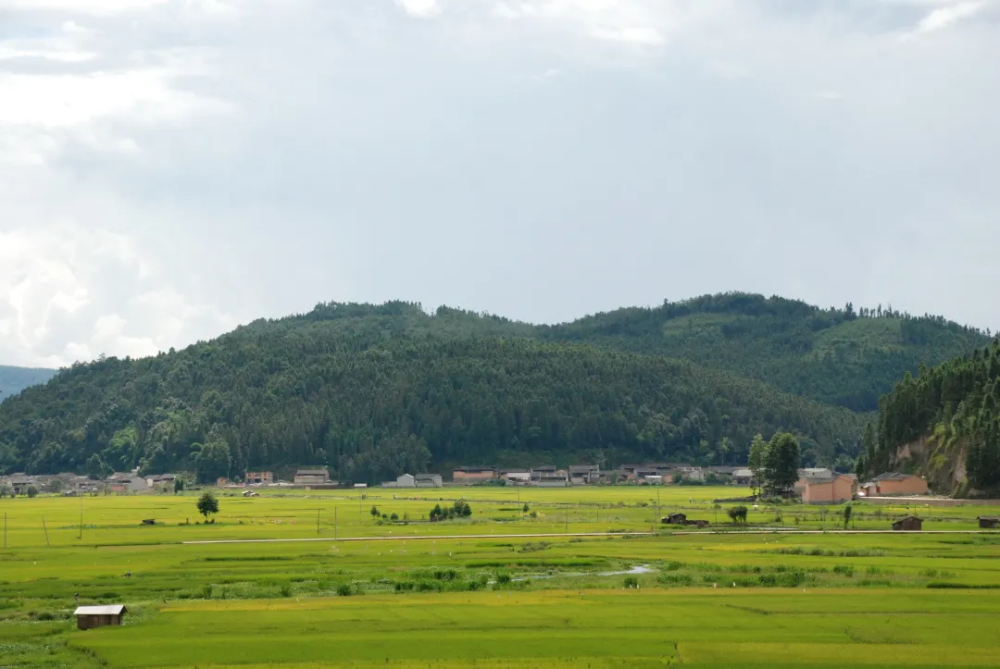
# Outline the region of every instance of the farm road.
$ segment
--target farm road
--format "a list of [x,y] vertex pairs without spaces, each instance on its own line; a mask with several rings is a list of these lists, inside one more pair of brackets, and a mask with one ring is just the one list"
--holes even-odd
[[656,532],[596,532],[592,533],[559,533],[495,534],[406,536],[354,537],[335,538],[325,537],[303,538],[207,540],[187,541],[181,543],[185,545],[228,544],[279,543],[308,542],[342,542],[397,541],[453,540],[474,539],[493,539],[583,537],[651,536],[655,536]]

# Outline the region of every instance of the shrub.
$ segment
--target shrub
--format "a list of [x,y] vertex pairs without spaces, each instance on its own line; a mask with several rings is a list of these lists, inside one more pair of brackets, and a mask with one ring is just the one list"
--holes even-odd
[[496,580],[498,585],[509,585],[511,582],[511,575],[506,573],[502,573],[497,575],[497,579]]
[[848,565],[835,565],[832,571],[835,573],[840,574],[849,578],[853,577],[855,572],[853,567]]
[[337,587],[336,592],[338,596],[345,597],[352,595],[352,587],[348,584],[342,584]]
[[280,592],[281,596],[286,597],[290,597],[292,594],[292,585],[289,583],[285,583],[280,586]]
[[636,589],[639,587],[637,578],[633,576],[627,576],[624,580],[623,586],[627,589]]
[[33,498],[37,496],[38,492],[37,488],[33,486],[29,486],[27,489],[27,495],[29,498]]

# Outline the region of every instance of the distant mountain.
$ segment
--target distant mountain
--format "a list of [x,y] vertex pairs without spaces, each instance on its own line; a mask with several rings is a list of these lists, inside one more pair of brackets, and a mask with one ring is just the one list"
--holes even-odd
[[44,384],[56,374],[56,370],[48,369],[13,367],[0,365],[0,401],[17,394],[26,388],[35,385]]
[[628,460],[684,460],[706,464],[743,463],[753,434],[789,430],[801,438],[805,464],[852,466],[863,427],[881,394],[909,370],[969,351],[987,339],[984,333],[935,318],[915,318],[890,310],[819,309],[797,301],[729,293],[646,309],[625,309],[555,326],[539,326],[443,307],[431,316],[414,303],[322,304],[307,314],[251,323],[217,339],[142,360],[110,359],[70,367],[45,387],[32,388],[0,406],[0,470],[54,471],[106,465],[120,470],[139,465],[151,471],[196,466],[205,478],[254,468],[324,462],[342,479],[373,482],[400,472],[450,464],[567,462],[581,458],[610,467]]

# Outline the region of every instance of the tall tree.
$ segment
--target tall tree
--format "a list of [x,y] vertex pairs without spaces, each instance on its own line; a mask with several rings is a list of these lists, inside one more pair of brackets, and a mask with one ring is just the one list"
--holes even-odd
[[753,475],[752,482],[752,487],[756,490],[756,494],[759,494],[762,487],[766,472],[765,461],[767,450],[767,443],[762,435],[758,433],[754,437],[749,450],[749,468]]
[[800,462],[800,448],[797,440],[791,433],[776,433],[768,444],[765,456],[765,487],[768,494],[786,496],[790,494],[798,478],[798,470]]

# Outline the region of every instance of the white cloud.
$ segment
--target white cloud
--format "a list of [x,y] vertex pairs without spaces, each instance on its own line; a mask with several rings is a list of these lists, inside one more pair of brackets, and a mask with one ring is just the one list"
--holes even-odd
[[987,3],[983,0],[960,2],[937,8],[933,10],[920,20],[915,29],[906,35],[913,36],[931,33],[941,30],[964,19],[974,16],[986,7]]
[[224,104],[171,88],[168,81],[171,73],[151,69],[147,70],[116,72],[97,72],[85,75],[33,75],[0,73],[0,96],[5,102],[0,107],[0,123],[39,126],[49,128],[71,126],[92,122],[108,116],[128,116],[132,122],[151,123],[180,118],[198,112],[225,110]]
[[427,18],[435,16],[441,13],[442,7],[437,0],[396,0],[397,3],[408,15],[420,18]]

